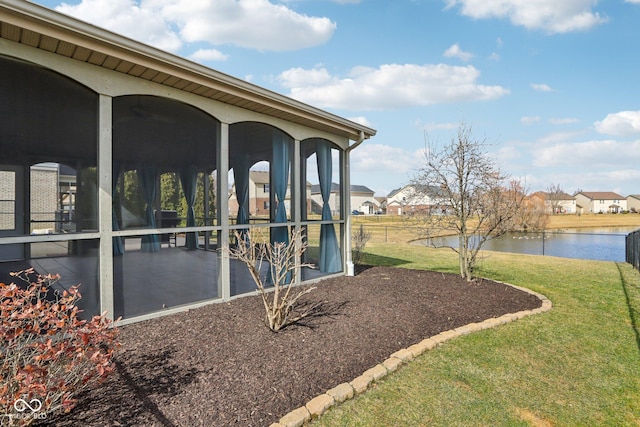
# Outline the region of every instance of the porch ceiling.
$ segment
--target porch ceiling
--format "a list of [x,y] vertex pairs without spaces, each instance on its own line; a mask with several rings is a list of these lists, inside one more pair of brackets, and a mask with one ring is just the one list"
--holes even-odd
[[244,81],[113,33],[24,0],[3,0],[0,4],[0,38],[9,40],[69,58],[140,78],[231,105],[341,136],[357,141],[361,134],[366,139],[376,134],[375,130],[340,117]]

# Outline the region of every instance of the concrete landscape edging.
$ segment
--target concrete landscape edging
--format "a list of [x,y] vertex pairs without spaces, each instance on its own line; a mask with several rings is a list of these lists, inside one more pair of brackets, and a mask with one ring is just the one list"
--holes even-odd
[[535,296],[541,300],[542,304],[539,308],[512,313],[508,313],[496,318],[490,318],[478,323],[474,322],[457,328],[439,333],[407,348],[399,350],[390,355],[385,361],[367,370],[361,375],[348,383],[343,383],[313,398],[303,406],[295,409],[282,417],[278,422],[272,423],[270,427],[302,427],[309,421],[318,417],[334,406],[365,392],[369,389],[372,383],[397,370],[401,365],[409,363],[413,359],[443,343],[455,338],[485,329],[490,329],[525,317],[542,313],[548,311],[552,308],[552,303],[546,296],[522,287],[498,281],[493,282],[504,284]]

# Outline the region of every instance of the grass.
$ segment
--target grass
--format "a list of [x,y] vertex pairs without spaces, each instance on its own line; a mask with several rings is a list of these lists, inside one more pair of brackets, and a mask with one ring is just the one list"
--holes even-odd
[[[360,215],[352,217],[352,230],[356,230],[362,224],[372,235],[371,243],[398,243],[407,242],[421,238],[418,221],[408,217],[393,215],[375,215],[369,216]],[[547,230],[554,230],[570,228],[587,228],[621,226],[636,226],[640,229],[640,214],[585,214],[581,215],[568,214],[564,215],[553,215],[549,217],[546,227]]]
[[[500,253],[487,251],[480,264],[479,275],[525,287],[545,295],[555,304],[551,311],[492,329],[454,339],[424,354],[395,373],[376,383],[373,389],[355,399],[333,408],[312,425],[319,426],[640,426],[640,274],[628,264]],[[366,261],[378,264],[451,272],[457,272],[456,255],[450,250],[426,248],[401,243],[391,245],[376,243],[367,247]]]

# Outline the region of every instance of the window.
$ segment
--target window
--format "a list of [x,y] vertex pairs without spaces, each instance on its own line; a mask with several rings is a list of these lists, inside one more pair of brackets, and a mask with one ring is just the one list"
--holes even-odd
[[269,193],[270,190],[269,185],[270,184],[264,184],[263,187],[263,192],[265,193]]
[[269,201],[264,201],[263,204],[263,209],[265,210],[269,210],[270,206]]

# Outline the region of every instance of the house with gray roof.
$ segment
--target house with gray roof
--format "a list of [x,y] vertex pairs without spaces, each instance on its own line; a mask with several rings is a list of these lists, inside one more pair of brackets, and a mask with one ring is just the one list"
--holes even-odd
[[575,195],[577,213],[619,213],[627,210],[627,199],[624,197],[614,192],[589,192],[581,191]]
[[640,194],[633,194],[635,195],[631,195],[627,196],[627,209],[631,212],[640,212]]
[[[350,185],[350,204],[351,210],[361,212],[366,215],[376,214],[381,210],[381,203],[374,195],[374,191],[363,185]],[[336,183],[332,183],[329,201],[329,205],[333,213],[340,211],[340,185]],[[320,189],[320,185],[312,185],[311,189],[312,211],[317,211],[321,205],[322,199]]]

